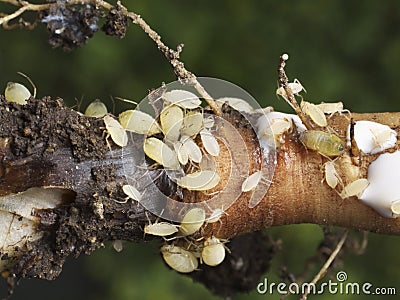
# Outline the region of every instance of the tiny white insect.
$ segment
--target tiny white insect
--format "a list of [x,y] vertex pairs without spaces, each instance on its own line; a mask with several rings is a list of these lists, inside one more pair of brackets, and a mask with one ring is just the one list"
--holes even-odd
[[[305,88],[302,85],[299,80],[295,79],[294,82],[290,83],[288,83],[288,86],[291,90],[294,95],[298,95],[300,92],[304,90],[306,92]],[[276,91],[276,94],[281,96],[285,99],[288,100],[285,89],[283,87],[279,87]]]
[[220,148],[218,142],[211,132],[209,130],[205,129],[204,129],[200,131],[200,134],[201,140],[205,149],[210,155],[214,156],[218,156],[220,151]]
[[106,105],[100,100],[98,99],[96,99],[88,105],[85,111],[85,116],[94,117],[102,117],[108,113]]
[[257,186],[260,181],[262,177],[262,172],[261,170],[253,173],[253,174],[246,178],[242,184],[242,192],[247,192],[252,190]]
[[213,210],[211,214],[206,220],[207,223],[214,223],[220,221],[220,219],[225,212],[226,215],[226,213],[223,209],[219,208],[215,208],[217,209]]
[[183,125],[181,129],[181,135],[184,136],[193,137],[197,135],[199,133],[203,126],[203,116],[200,112],[190,111],[185,116],[183,120]]
[[196,163],[198,163],[201,161],[202,157],[202,153],[198,145],[190,138],[186,137],[182,137],[181,139],[182,145],[187,153],[190,160]]
[[122,240],[114,240],[112,243],[112,245],[115,251],[117,252],[121,252],[123,249],[123,244]]
[[9,102],[15,102],[21,105],[23,105],[27,104],[27,100],[31,97],[31,94],[29,90],[23,85],[19,83],[12,82],[8,82],[5,91],[5,99]]
[[192,208],[185,214],[180,225],[179,231],[184,235],[187,236],[187,235],[191,235],[198,231],[204,223],[205,222],[206,214],[204,209],[200,208]]
[[339,176],[336,171],[334,162],[333,161],[329,161],[324,164],[325,174],[325,179],[327,184],[333,189],[335,189],[339,181]]
[[173,145],[174,147],[174,149],[177,155],[178,160],[182,165],[186,165],[187,164],[189,159],[189,155],[188,155],[186,147],[183,146],[182,142],[178,141]]
[[225,248],[222,242],[217,238],[213,236],[211,237],[206,239],[204,243],[204,246],[201,253],[201,261],[210,266],[216,266],[220,264],[224,260],[225,256]]
[[163,237],[168,236],[174,234],[178,232],[177,225],[172,224],[167,222],[157,222],[153,224],[150,224],[152,223],[145,225],[144,230],[145,234],[149,234]]
[[192,272],[198,268],[198,261],[193,253],[182,248],[178,246],[172,245],[163,245],[161,248],[161,252],[164,260],[171,268],[179,272],[184,273],[188,273]]
[[327,120],[323,111],[316,105],[302,100],[300,104],[301,109],[304,114],[308,115],[315,124],[321,127],[326,127],[327,125]]
[[369,181],[367,179],[363,178],[354,181],[345,186],[343,190],[340,194],[341,198],[344,199],[354,196],[355,196],[359,197],[362,193],[368,186],[369,185]]
[[150,115],[144,112],[137,110],[128,110],[123,112],[119,116],[119,120],[123,128],[129,131],[140,134],[145,134],[149,136],[156,134],[161,132],[161,129],[155,119]]
[[276,136],[282,135],[285,132],[289,131],[292,125],[292,123],[288,120],[285,118],[283,119],[279,118],[275,118],[277,119],[272,119],[271,124],[271,128],[270,128],[273,134]]
[[349,111],[344,109],[343,102],[335,102],[329,103],[321,102],[320,104],[316,104],[317,107],[326,114],[332,114],[336,113],[349,112]]
[[174,104],[186,109],[194,109],[200,106],[201,105],[201,101],[195,94],[185,90],[173,90],[168,92],[167,92],[162,96],[165,101],[169,103]]
[[208,190],[214,188],[218,184],[220,180],[220,176],[214,171],[208,170],[202,170],[189,174],[188,174],[178,179],[177,182],[178,185],[189,190],[203,191]]
[[214,116],[208,116],[203,119],[203,127],[207,129],[210,129],[215,125],[215,121]]
[[140,193],[134,186],[130,185],[124,185],[122,188],[124,193],[131,199],[135,201],[136,201],[140,202],[142,195]]
[[254,109],[248,102],[242,99],[238,98],[229,97],[226,97],[222,98],[216,99],[217,103],[221,108],[223,104],[226,103],[233,108],[239,111],[246,112],[252,112]]
[[184,116],[183,112],[181,108],[175,105],[170,105],[172,106],[165,107],[162,111],[160,115],[160,121],[162,130],[164,134],[164,138],[172,142],[176,142],[179,138]]
[[114,143],[121,147],[125,147],[126,146],[128,141],[128,137],[126,132],[119,122],[110,116],[104,116],[103,120],[105,124],[108,133],[107,140],[108,136],[110,136]]
[[398,214],[396,215],[400,214],[400,199],[396,199],[398,200],[394,200],[391,205],[391,210],[393,214]]
[[180,166],[178,160],[176,153],[168,147],[165,143],[158,139],[153,137],[145,139],[144,146],[144,151],[147,156],[153,160],[167,168],[176,169]]

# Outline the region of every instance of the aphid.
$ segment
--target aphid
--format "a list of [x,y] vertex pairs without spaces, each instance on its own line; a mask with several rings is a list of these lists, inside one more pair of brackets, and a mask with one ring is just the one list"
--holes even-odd
[[107,108],[105,104],[101,101],[98,99],[96,99],[88,105],[85,111],[85,116],[94,117],[102,117],[107,114]]
[[105,124],[108,134],[107,139],[110,135],[114,143],[121,147],[125,147],[126,146],[128,141],[128,137],[126,132],[119,122],[110,116],[104,116],[103,120]]
[[[290,83],[288,83],[288,87],[291,89],[292,93],[297,95],[302,91],[304,90],[306,93],[306,91],[299,81],[300,80],[295,79],[294,82]],[[276,94],[281,96],[285,99],[288,100],[285,89],[283,87],[279,87],[276,91]]]
[[154,118],[148,114],[138,110],[128,110],[123,112],[119,116],[119,120],[123,128],[129,131],[140,134],[145,134],[149,136],[156,134],[161,132],[161,128],[158,125]]
[[321,102],[320,104],[316,104],[317,107],[326,114],[333,114],[337,112],[340,113],[349,110],[345,110],[342,102],[328,103]]
[[144,146],[144,151],[147,156],[153,160],[167,168],[175,169],[178,168],[179,164],[175,151],[171,150],[165,143],[158,139],[153,137],[145,139]]
[[174,142],[178,140],[180,135],[180,130],[182,126],[183,120],[183,112],[181,108],[175,105],[171,105],[163,109],[160,115],[160,121],[161,125],[164,135],[165,139]]
[[173,224],[166,222],[157,222],[153,224],[150,224],[152,223],[145,225],[144,229],[144,233],[163,237],[168,236],[174,234],[178,232],[177,226]]
[[291,127],[291,122],[285,118],[284,119],[280,119],[272,119],[270,128],[272,132],[275,136],[278,136],[288,131]]
[[394,137],[396,136],[396,132],[389,127],[387,126],[386,130],[380,130],[375,128],[371,128],[370,130],[373,136],[374,141],[377,148],[384,149],[387,143],[390,143],[393,138],[394,135]]
[[123,249],[123,245],[122,240],[114,240],[112,243],[112,245],[115,251],[117,252],[121,252]]
[[193,208],[188,211],[183,218],[181,223],[180,226],[179,231],[184,235],[191,235],[198,231],[204,223],[206,217],[205,210],[201,208]]
[[179,272],[184,273],[189,273],[197,269],[198,265],[198,261],[194,254],[180,247],[173,245],[163,245],[160,250],[162,254],[164,261],[173,269]]
[[208,129],[212,128],[215,124],[215,121],[213,116],[208,116],[203,119],[203,127],[207,129]]
[[200,134],[201,140],[205,149],[210,155],[214,156],[218,156],[220,151],[220,148],[218,142],[211,132],[205,129],[204,129],[200,131]]
[[392,202],[391,206],[391,210],[393,214],[400,214],[400,200],[396,200]]
[[29,90],[23,85],[19,83],[12,82],[8,82],[5,91],[5,99],[10,102],[15,102],[21,105],[23,105],[27,104],[27,100],[31,97],[31,94]]
[[140,201],[142,196],[138,190],[134,187],[131,185],[124,185],[122,188],[124,193],[131,199],[135,201],[141,202]]
[[204,243],[204,246],[201,253],[201,261],[210,266],[216,266],[220,264],[224,260],[225,256],[225,248],[222,242],[217,238],[213,236],[211,237],[206,239]]
[[174,90],[167,92],[163,95],[163,99],[167,102],[174,104],[186,109],[194,109],[200,106],[201,104],[201,100],[194,94],[188,91],[184,90]]
[[177,155],[178,160],[182,165],[186,165],[188,163],[189,157],[186,147],[183,146],[182,142],[178,141],[173,145],[174,147],[174,149]]
[[335,165],[333,161],[329,161],[324,164],[325,172],[325,179],[327,184],[333,189],[335,189],[339,181],[339,176],[336,171],[335,169]]
[[369,184],[369,182],[367,179],[363,178],[354,181],[345,186],[343,190],[340,194],[341,198],[344,199],[349,198],[347,197],[357,196],[357,197],[361,195],[364,190],[366,189]]
[[260,181],[262,177],[262,171],[257,171],[255,172],[247,178],[246,178],[242,184],[242,192],[247,192],[252,190],[257,186]]
[[184,176],[177,180],[178,185],[189,190],[204,191],[213,188],[219,183],[220,177],[215,171],[207,170],[201,170]]
[[222,98],[216,99],[217,103],[221,106],[222,106],[222,104],[226,103],[233,108],[239,111],[246,112],[252,112],[254,108],[246,101],[242,99],[238,98],[229,97],[226,97]]
[[207,219],[206,222],[209,223],[214,223],[220,221],[221,216],[225,213],[226,214],[224,210],[220,208],[216,208]]
[[196,163],[198,163],[200,162],[202,158],[202,154],[200,149],[198,145],[190,138],[186,137],[182,137],[181,139],[182,145],[187,153],[190,160]]
[[312,103],[307,102],[302,100],[300,104],[301,109],[304,114],[308,115],[315,124],[321,127],[326,127],[327,125],[327,121],[324,113],[319,107]]
[[336,135],[321,131],[315,130],[311,130],[307,131],[301,132],[299,137],[301,142],[309,149],[316,151],[325,156],[337,156],[341,155],[344,151],[344,145],[341,139]]
[[186,114],[186,115],[183,120],[183,124],[181,130],[181,135],[184,136],[188,136],[190,137],[195,136],[199,133],[203,126],[203,116],[200,112],[191,111]]

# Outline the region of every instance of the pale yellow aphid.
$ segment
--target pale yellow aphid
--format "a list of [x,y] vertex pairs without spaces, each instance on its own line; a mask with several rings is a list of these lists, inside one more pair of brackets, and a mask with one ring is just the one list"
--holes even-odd
[[344,145],[341,139],[337,135],[317,130],[311,130],[307,131],[301,132],[299,137],[301,142],[309,149],[316,151],[325,156],[337,156],[341,155],[344,151]]
[[102,117],[108,113],[106,105],[101,101],[98,99],[96,99],[88,105],[85,111],[85,116],[92,117]]
[[187,235],[191,235],[198,231],[204,223],[206,218],[206,214],[204,209],[200,208],[192,208],[185,214],[180,225],[179,231],[184,235],[187,236]]
[[392,136],[396,134],[390,127],[386,127],[388,128],[382,129],[380,127],[380,130],[375,128],[370,128],[371,134],[372,132],[374,142],[377,147],[381,149],[383,149],[385,145],[391,141],[392,137]]
[[119,253],[120,252],[123,250],[123,244],[122,240],[114,240],[112,243],[112,245],[115,251]]
[[124,185],[122,188],[124,193],[131,199],[135,201],[141,202],[140,201],[142,196],[138,190],[134,187],[131,185]]
[[321,127],[326,127],[327,125],[327,120],[323,111],[316,105],[302,100],[300,104],[301,109],[304,114],[308,115],[315,124]]
[[27,100],[31,97],[31,94],[29,90],[23,85],[19,83],[12,82],[8,82],[5,91],[5,99],[10,102],[14,102],[23,105],[27,104]]
[[[302,85],[299,81],[300,80],[295,79],[294,82],[290,83],[288,83],[288,87],[291,89],[292,93],[297,95],[302,91],[304,90],[306,93],[306,91]],[[285,89],[283,87],[279,87],[276,91],[276,94],[281,96],[285,99],[288,100]]]
[[181,140],[182,144],[186,151],[190,160],[196,163],[198,163],[201,161],[202,157],[202,153],[198,145],[190,138],[186,137],[182,137]]
[[340,194],[341,198],[344,199],[354,196],[360,196],[364,190],[368,187],[369,183],[369,182],[367,179],[363,178],[354,181],[345,186],[343,190]]
[[182,142],[178,141],[173,145],[174,147],[174,149],[177,155],[178,160],[182,165],[186,165],[188,163],[189,157],[186,147],[183,146]]
[[275,136],[278,136],[289,130],[290,130],[291,126],[292,125],[290,121],[285,118],[284,119],[280,118],[276,118],[278,119],[272,119],[270,128],[272,132]]
[[121,147],[125,147],[126,146],[128,141],[128,137],[126,132],[119,122],[110,116],[104,116],[103,120],[105,124],[108,134],[112,139],[114,143]]
[[316,104],[317,107],[326,114],[333,114],[337,112],[339,113],[344,112],[349,110],[345,110],[342,102],[326,103],[323,102],[319,104]]
[[225,248],[222,242],[217,238],[213,236],[211,237],[206,239],[204,243],[204,246],[201,253],[201,261],[210,266],[216,266],[220,264],[224,260],[225,256]]
[[167,168],[175,169],[179,167],[179,163],[175,151],[171,150],[165,143],[158,139],[153,137],[145,139],[144,146],[144,151],[147,156],[161,165]]
[[214,156],[218,156],[220,151],[220,148],[217,140],[216,139],[209,130],[205,129],[204,129],[200,131],[200,134],[201,140],[205,149],[210,155]]
[[165,139],[170,140],[168,141],[174,142],[178,140],[180,135],[180,131],[182,126],[184,113],[181,108],[175,105],[170,105],[172,106],[165,107],[162,111],[160,115],[160,121],[162,130],[164,134]]
[[205,191],[214,188],[218,184],[220,180],[220,176],[214,171],[208,170],[201,170],[184,176],[177,180],[178,185],[189,190]]
[[217,103],[222,107],[223,104],[226,103],[233,108],[239,111],[248,112],[252,112],[254,108],[246,101],[242,99],[238,98],[229,97],[226,97],[222,98],[216,99]]
[[190,111],[185,116],[183,120],[183,124],[181,130],[181,135],[183,136],[187,136],[191,137],[195,136],[199,133],[203,126],[203,116],[200,112]]
[[242,184],[242,192],[247,192],[252,190],[257,186],[260,181],[262,177],[262,171],[256,171],[248,177],[246,178]]
[[198,268],[198,261],[193,253],[182,248],[174,245],[163,245],[160,250],[162,254],[164,261],[173,269],[179,272],[184,273],[188,273],[192,272]]
[[178,232],[177,226],[173,224],[166,222],[157,222],[157,223],[145,225],[144,230],[145,234],[149,234],[163,237],[168,236],[174,234]]
[[325,174],[325,179],[327,184],[333,189],[335,189],[339,181],[339,176],[336,171],[334,162],[333,161],[329,161],[324,164]]
[[162,97],[165,101],[171,104],[174,104],[186,109],[194,109],[200,106],[201,105],[201,101],[195,94],[185,90],[171,90],[173,91],[166,92]]
[[400,214],[400,199],[398,200],[396,200],[392,202],[391,206],[391,210],[393,214]]
[[129,131],[140,134],[145,134],[148,136],[150,136],[161,132],[161,129],[155,120],[152,116],[144,112],[137,110],[128,110],[123,112],[119,116],[119,120],[123,128]]

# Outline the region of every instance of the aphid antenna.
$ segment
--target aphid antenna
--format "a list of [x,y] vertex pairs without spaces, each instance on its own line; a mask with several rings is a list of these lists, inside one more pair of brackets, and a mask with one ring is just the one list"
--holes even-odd
[[112,104],[112,112],[115,113],[115,101],[113,96],[111,94],[110,97]]
[[138,103],[132,100],[120,97],[114,96],[116,97],[109,96],[112,98],[114,98],[118,100],[132,104],[135,104],[133,105],[138,106]]
[[27,79],[29,83],[30,83],[33,88],[33,97],[36,98],[36,94],[37,90],[36,86],[30,78],[30,77],[25,74],[21,72],[18,72],[16,73],[22,76],[26,79]]

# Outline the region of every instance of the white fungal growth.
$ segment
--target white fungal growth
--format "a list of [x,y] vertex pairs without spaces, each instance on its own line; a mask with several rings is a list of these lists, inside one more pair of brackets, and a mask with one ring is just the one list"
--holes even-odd
[[203,126],[203,116],[200,112],[190,111],[185,116],[183,120],[183,124],[181,130],[181,135],[190,137],[195,136],[199,133]]
[[204,209],[200,208],[193,208],[188,211],[183,218],[181,223],[180,226],[179,230],[183,235],[188,236],[186,235],[191,235],[198,231],[204,223],[206,218],[206,214]]
[[341,198],[344,199],[354,196],[355,196],[359,197],[367,187],[369,185],[369,181],[367,179],[363,178],[362,179],[358,179],[346,185],[340,194]]
[[335,189],[339,181],[339,176],[336,171],[335,167],[335,163],[333,161],[329,161],[324,164],[325,174],[325,179],[327,184],[333,189]]
[[177,226],[173,224],[166,222],[157,222],[157,223],[145,225],[144,230],[145,234],[147,234],[164,237],[167,236],[174,234],[178,232]]
[[109,136],[110,136],[114,143],[121,147],[125,147],[126,146],[128,141],[128,137],[126,132],[119,122],[110,116],[105,116],[103,119],[104,122]]
[[29,90],[23,85],[19,83],[12,82],[8,82],[5,91],[5,99],[10,102],[15,102],[21,105],[23,105],[27,104],[27,100],[31,97],[31,94]]
[[400,194],[400,171],[400,150],[393,153],[386,153],[379,155],[379,157],[370,164],[368,168],[368,179],[370,183],[359,198],[361,202],[373,208],[381,215],[388,218],[400,216],[399,204]]
[[223,97],[225,98],[220,98],[215,100],[220,107],[222,107],[223,104],[226,103],[233,108],[239,111],[245,112],[249,113],[253,111],[254,109],[248,102],[242,99],[238,98],[228,97]]
[[166,168],[177,169],[179,164],[176,153],[168,147],[165,143],[158,139],[153,137],[145,139],[144,146],[144,151],[147,156]]
[[180,135],[180,131],[182,126],[183,120],[183,112],[181,108],[175,105],[171,105],[163,109],[160,115],[160,121],[162,130],[164,134],[165,139],[170,140],[168,141],[174,142],[178,140]]
[[123,128],[124,128],[128,131],[140,134],[145,134],[149,136],[162,132],[159,126],[155,120],[152,116],[148,114],[138,110],[128,110],[123,112],[119,116],[119,120]]
[[190,160],[196,163],[198,163],[201,161],[202,157],[202,153],[198,145],[190,138],[186,137],[182,137],[181,140]]
[[218,184],[220,180],[220,176],[214,171],[208,170],[201,170],[190,174],[188,174],[178,179],[177,182],[178,185],[189,190],[205,191],[214,188]]
[[301,109],[304,114],[309,116],[313,122],[317,125],[321,127],[326,127],[327,125],[327,121],[324,113],[319,107],[312,103],[307,102],[302,100],[300,104]]
[[122,188],[124,193],[131,199],[135,201],[141,202],[140,201],[142,196],[138,190],[134,187],[131,185],[124,185]]
[[242,184],[242,192],[247,192],[253,190],[257,186],[260,181],[262,177],[262,171],[256,171],[256,172],[252,174],[247,178],[246,178]]
[[210,266],[216,266],[220,264],[224,260],[225,256],[225,248],[222,242],[217,238],[213,236],[211,237],[206,239],[204,243],[204,246],[201,253],[201,261]]
[[[368,121],[357,121],[354,126],[354,139],[358,147],[363,153],[368,154],[374,154],[378,153],[387,149],[393,148],[396,144],[397,138],[397,132],[393,130],[388,126],[376,122]],[[350,144],[351,143],[350,130],[350,124],[347,131],[347,143]]]
[[174,90],[167,92],[163,95],[163,99],[167,102],[171,104],[174,104],[186,109],[193,109],[197,108],[201,105],[201,101],[195,94],[185,90]]
[[188,273],[192,272],[198,268],[198,261],[193,253],[182,248],[174,245],[163,245],[160,250],[162,254],[164,261],[173,269],[179,272],[184,273]]
[[200,131],[200,134],[201,140],[205,149],[210,155],[214,156],[218,156],[220,151],[220,148],[218,142],[211,132],[206,129],[204,129]]
[[96,99],[88,105],[85,111],[85,116],[94,117],[102,117],[108,113],[106,105],[100,100],[98,99]]

